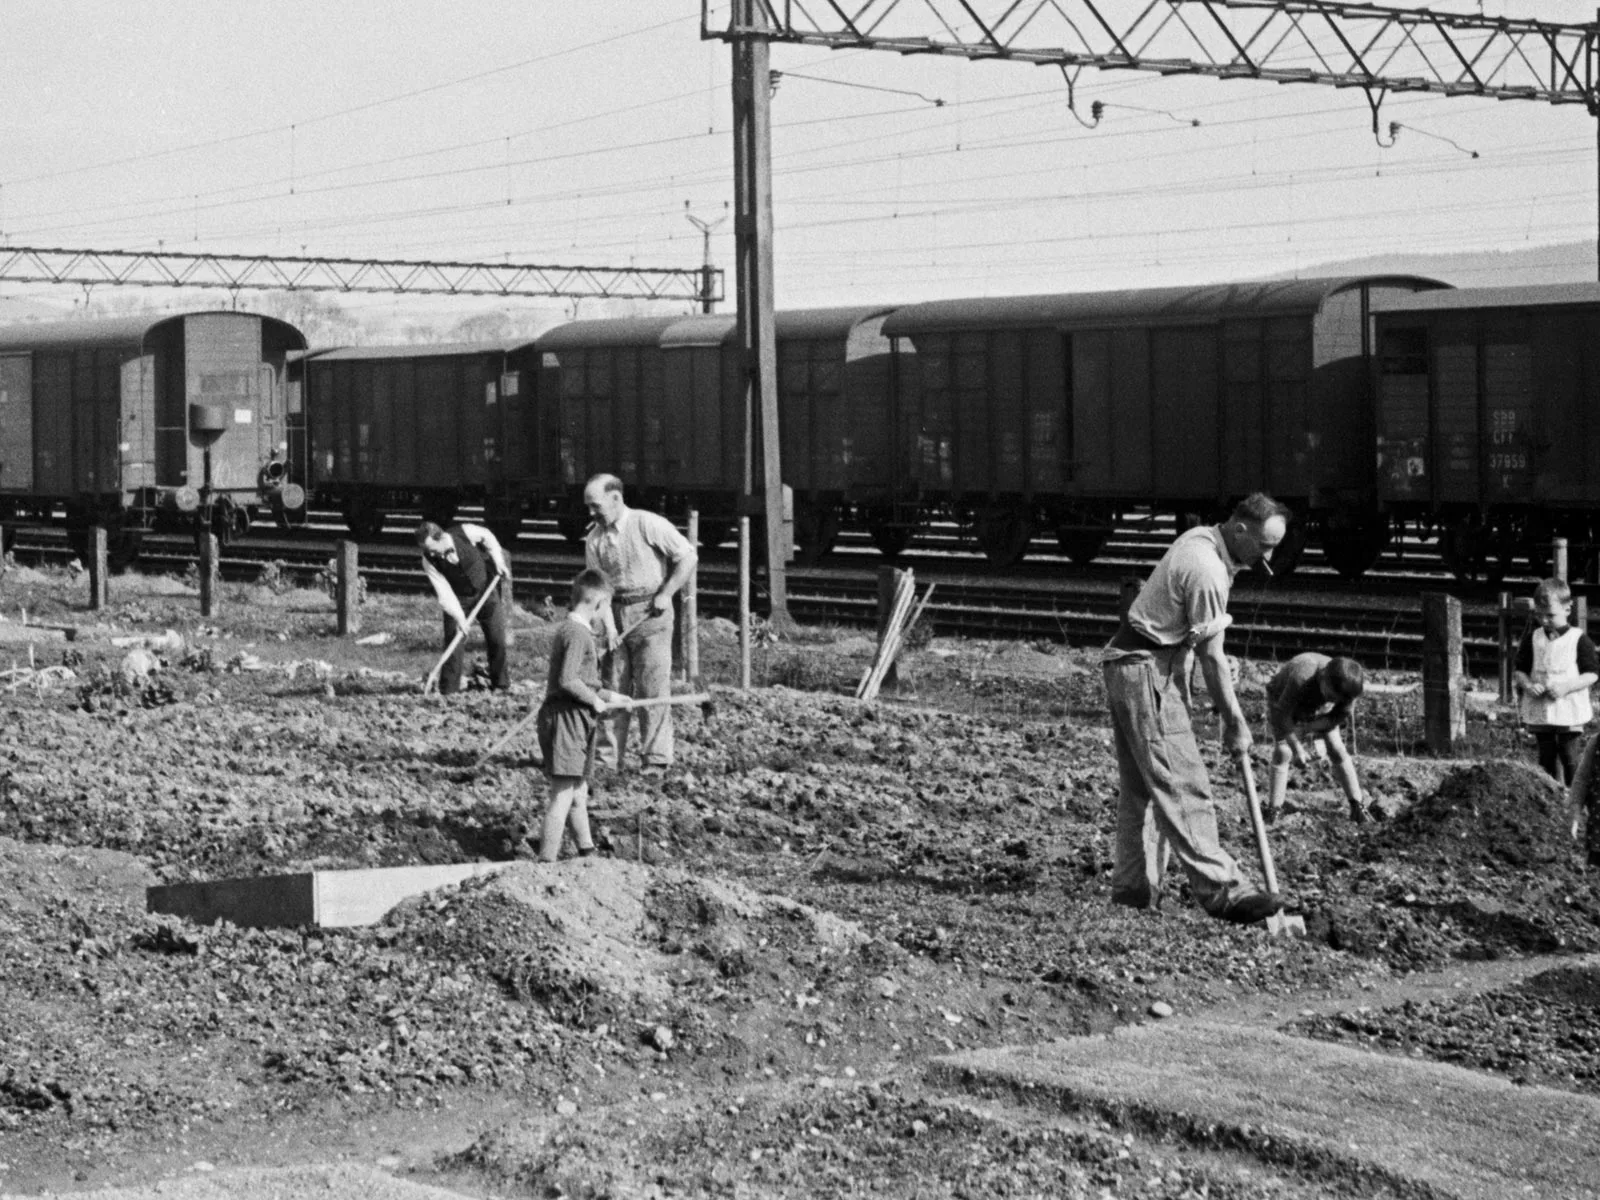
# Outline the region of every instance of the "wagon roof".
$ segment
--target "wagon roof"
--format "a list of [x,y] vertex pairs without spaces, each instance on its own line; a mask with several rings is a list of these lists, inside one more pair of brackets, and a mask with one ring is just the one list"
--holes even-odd
[[1381,303],[1374,301],[1374,311],[1379,313],[1450,310],[1473,308],[1519,308],[1590,304],[1600,304],[1600,283],[1588,281],[1576,283],[1511,287],[1455,289],[1384,298]]
[[[541,351],[594,346],[645,346],[667,348],[720,345],[737,338],[737,315],[733,313],[698,314],[672,316],[585,320],[567,323],[546,332],[529,345]],[[775,333],[781,338],[844,338],[861,322],[893,311],[893,305],[860,305],[778,311],[775,315]]]
[[664,330],[675,323],[687,319],[680,315],[579,320],[557,326],[519,347],[545,351],[600,346],[655,346]]
[[[845,339],[861,322],[895,311],[892,305],[859,305],[788,310],[780,310],[774,314],[774,334],[781,339]],[[660,345],[665,348],[699,345],[717,345],[737,338],[737,314],[699,314],[679,320],[661,334]]]
[[925,331],[1019,327],[1090,326],[1112,322],[1145,321],[1164,323],[1314,313],[1334,294],[1362,286],[1417,288],[1448,288],[1440,281],[1417,276],[1391,275],[1264,281],[1179,287],[934,301],[901,308],[886,320],[883,332],[890,337]]
[[373,361],[397,359],[450,358],[502,354],[510,347],[522,343],[516,342],[490,342],[352,346],[332,347],[312,350],[305,356],[320,361]]
[[196,316],[219,315],[254,317],[288,332],[301,349],[306,345],[304,337],[293,324],[269,316],[225,310],[197,310],[199,311],[106,318],[83,318],[45,322],[30,322],[0,326],[0,351],[13,352],[48,349],[142,348],[148,335],[158,326]]

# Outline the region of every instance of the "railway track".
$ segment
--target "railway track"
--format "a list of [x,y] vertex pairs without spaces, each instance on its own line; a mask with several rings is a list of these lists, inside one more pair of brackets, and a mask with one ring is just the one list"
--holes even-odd
[[[1350,654],[1370,667],[1416,669],[1420,666],[1422,629],[1418,586],[1381,585],[1378,592],[1307,590],[1303,579],[1292,590],[1242,577],[1230,605],[1236,623],[1228,638],[1231,650],[1249,657],[1282,658],[1307,649]],[[1001,579],[972,573],[967,563],[922,554],[912,559],[919,585],[938,584],[926,618],[938,634],[1096,646],[1104,643],[1117,626],[1123,580],[1142,564],[1129,562],[1092,575]],[[790,613],[801,623],[874,627],[877,620],[878,560],[845,556],[837,566],[792,569],[789,576]],[[315,533],[293,537],[251,535],[224,550],[220,570],[229,582],[252,582],[270,563],[304,584],[330,565],[334,544]],[[523,535],[512,549],[516,593],[526,605],[548,595],[559,602],[583,558],[560,538]],[[371,590],[415,594],[427,588],[413,546],[395,538],[361,546],[361,572]],[[1463,640],[1468,672],[1494,676],[1497,669],[1497,615],[1494,601],[1470,597],[1463,602]],[[698,584],[702,617],[735,617],[737,605],[737,570],[729,554],[712,552],[702,560]],[[197,560],[191,540],[182,536],[148,535],[139,560],[142,570],[182,574]],[[72,556],[60,531],[39,529],[18,533],[18,561],[65,562]]]

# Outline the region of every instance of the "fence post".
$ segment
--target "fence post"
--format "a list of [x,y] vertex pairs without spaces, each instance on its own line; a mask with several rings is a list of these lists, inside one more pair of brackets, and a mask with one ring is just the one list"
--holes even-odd
[[359,601],[359,546],[356,541],[341,539],[336,543],[337,551],[336,584],[337,635],[344,636],[360,633]]
[[1498,684],[1499,702],[1503,704],[1510,703],[1513,698],[1513,666],[1517,648],[1511,645],[1510,619],[1512,599],[1510,591],[1501,591],[1498,595],[1497,630]]
[[89,529],[88,569],[90,593],[89,608],[97,611],[108,607],[108,530],[102,525],[96,524]]
[[201,534],[199,541],[200,608],[202,617],[215,617],[219,605],[218,568],[218,542],[215,534],[208,530]]
[[1555,537],[1552,541],[1552,573],[1554,577],[1566,581],[1568,577],[1568,540],[1564,537]]
[[1422,595],[1423,621],[1423,688],[1425,740],[1430,750],[1442,754],[1451,753],[1455,742],[1465,734],[1465,708],[1462,687],[1462,641],[1460,600],[1444,593],[1428,592]]
[[750,643],[751,599],[751,566],[750,517],[746,514],[739,517],[739,535],[738,608],[740,663],[740,690],[748,691],[751,686],[751,647]]
[[[698,563],[683,587],[683,663],[688,681],[697,688],[700,675],[698,632]],[[699,551],[699,514],[697,509],[690,509],[688,514],[687,537],[698,560]]]

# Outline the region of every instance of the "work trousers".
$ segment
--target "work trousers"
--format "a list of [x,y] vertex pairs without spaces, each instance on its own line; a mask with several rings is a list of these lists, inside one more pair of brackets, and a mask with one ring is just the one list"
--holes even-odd
[[1120,784],[1112,890],[1113,902],[1141,908],[1157,904],[1168,858],[1175,856],[1186,875],[1197,903],[1216,916],[1247,890],[1234,860],[1220,847],[1208,776],[1198,746],[1177,674],[1188,660],[1176,647],[1173,651],[1123,651],[1102,665],[1112,721]]
[[[659,616],[649,617],[649,601],[615,606],[613,610],[619,632],[640,622],[612,653],[608,683],[612,689],[637,700],[671,695],[673,616],[671,609]],[[615,767],[623,762],[631,722],[637,721],[640,737],[640,756],[645,766],[670,766],[674,756],[674,747],[671,706],[661,705],[632,712],[623,710],[601,722],[596,754],[597,763]]]
[[[503,601],[502,594],[497,594],[484,603],[476,618],[485,638],[491,687],[498,690],[508,689],[510,684],[507,657],[507,606]],[[466,639],[464,637],[445,661],[439,675],[439,690],[443,695],[461,691]],[[444,640],[441,650],[454,639],[458,629],[456,621],[446,613],[443,617]],[[463,603],[464,611],[470,612],[472,600]]]

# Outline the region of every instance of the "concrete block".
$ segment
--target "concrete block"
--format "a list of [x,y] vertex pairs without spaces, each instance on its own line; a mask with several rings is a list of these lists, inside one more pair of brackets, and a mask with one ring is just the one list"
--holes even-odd
[[223,920],[244,927],[300,927],[336,928],[375,924],[402,901],[425,892],[504,869],[505,863],[471,863],[428,866],[325,871],[166,885],[147,888],[148,912],[181,916],[201,925]]
[[0,622],[0,643],[13,644],[55,642],[75,640],[65,627],[35,625],[10,622]]

